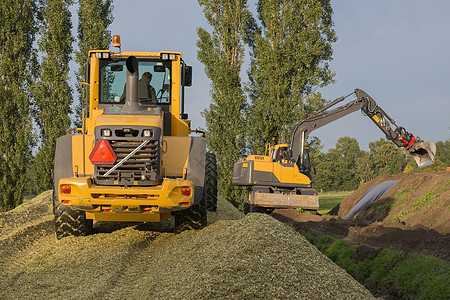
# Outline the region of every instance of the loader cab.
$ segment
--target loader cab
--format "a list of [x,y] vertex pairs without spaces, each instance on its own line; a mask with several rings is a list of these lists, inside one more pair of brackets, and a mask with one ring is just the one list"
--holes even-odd
[[[132,56],[137,57],[139,78],[138,87],[138,98],[143,111],[162,110],[164,132],[164,136],[188,136],[190,132],[190,121],[184,110],[184,86],[191,86],[192,78],[192,68],[185,65],[180,52],[114,52],[107,50],[94,50],[89,52],[89,61],[87,68],[85,85],[89,85],[89,108],[87,112],[91,120],[87,122],[87,132],[93,132],[93,127],[88,126],[95,123],[95,118],[105,112],[119,112],[126,103],[126,89],[127,75],[126,60]],[[144,75],[149,75],[145,78],[152,78],[144,81]]]
[[[172,91],[172,61],[168,60],[163,60],[159,58],[143,58],[139,59],[139,71],[138,94],[139,101],[143,109],[147,111],[157,111],[162,110],[164,117],[164,135],[171,135],[171,123],[172,99],[171,95]],[[118,59],[113,58],[100,60],[99,67],[99,108],[103,109],[107,112],[121,109],[125,103],[126,99],[126,57]]]

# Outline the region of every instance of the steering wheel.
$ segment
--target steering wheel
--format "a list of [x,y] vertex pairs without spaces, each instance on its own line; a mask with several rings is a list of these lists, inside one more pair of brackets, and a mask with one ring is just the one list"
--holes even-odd
[[165,91],[164,89],[161,89],[157,92],[156,97],[158,100],[162,100],[163,95]]

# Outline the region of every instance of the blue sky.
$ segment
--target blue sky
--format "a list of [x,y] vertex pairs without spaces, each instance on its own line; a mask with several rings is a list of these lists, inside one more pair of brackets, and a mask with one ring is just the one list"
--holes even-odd
[[[450,1],[442,0],[423,1],[413,0],[379,1],[359,0],[348,0],[342,1],[332,0],[335,28],[339,40],[333,46],[334,52],[331,67],[336,74],[336,83],[320,90],[325,99],[333,99],[351,93],[356,87],[367,91],[391,117],[408,131],[428,141],[446,140],[450,138],[450,21],[448,17],[450,10]],[[146,50],[153,51],[172,50],[182,52],[185,61],[194,67],[193,86],[186,91],[186,110],[192,120],[192,128],[205,127],[205,123],[200,114],[209,104],[210,81],[204,73],[203,65],[197,60],[196,31],[198,27],[209,28],[198,2],[193,0],[115,0],[114,5],[114,22],[110,27],[111,33],[121,35],[122,50]],[[369,143],[385,136],[368,118],[357,112],[315,131],[312,135],[320,138],[326,149],[334,147],[337,139],[343,136],[349,136],[357,139],[362,149],[368,149]],[[76,29],[76,14],[73,8],[74,32]],[[254,11],[256,1],[249,1],[250,8]]]

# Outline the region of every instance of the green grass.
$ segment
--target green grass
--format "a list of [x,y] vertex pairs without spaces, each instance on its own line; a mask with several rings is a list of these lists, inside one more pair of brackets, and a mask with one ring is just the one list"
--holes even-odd
[[353,274],[355,271],[357,266],[357,262],[351,259],[352,254],[357,250],[357,246],[353,246],[343,240],[336,240],[325,250],[324,254],[342,268],[346,270],[349,274]]
[[[437,197],[437,196],[434,189],[429,189],[426,194],[422,196],[419,200],[412,203],[411,204],[411,209],[407,211],[400,211],[398,215],[392,219],[395,221],[400,218],[408,214],[416,211],[420,211],[428,208],[436,201]],[[403,201],[406,197],[401,199]]]
[[318,213],[321,214],[326,214],[333,208],[337,205],[347,196],[353,193],[353,191],[346,191],[342,192],[327,192],[319,194],[319,208]]
[[421,299],[446,299],[450,293],[450,263],[434,257],[421,254],[408,254],[402,251],[397,251],[388,249],[384,249],[375,256],[369,257],[362,261],[358,261],[352,257],[358,247],[350,244],[342,240],[337,240],[327,235],[316,237],[309,235],[308,240],[317,246],[317,248],[361,283],[364,283],[369,277],[378,291],[389,289],[394,286],[402,298]]
[[448,191],[447,190],[450,186],[450,178],[444,186],[443,185],[442,192]]

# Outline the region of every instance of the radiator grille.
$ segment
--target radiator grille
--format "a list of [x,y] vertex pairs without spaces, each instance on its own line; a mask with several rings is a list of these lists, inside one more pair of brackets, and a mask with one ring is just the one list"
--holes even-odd
[[[158,140],[151,140],[133,155],[126,160],[123,164],[106,176],[103,176],[114,166],[110,165],[95,165],[95,180],[97,184],[104,185],[153,185],[160,184],[162,180],[160,164],[160,146]],[[119,163],[128,155],[140,145],[142,144],[143,140],[108,140],[117,157],[115,164]]]

